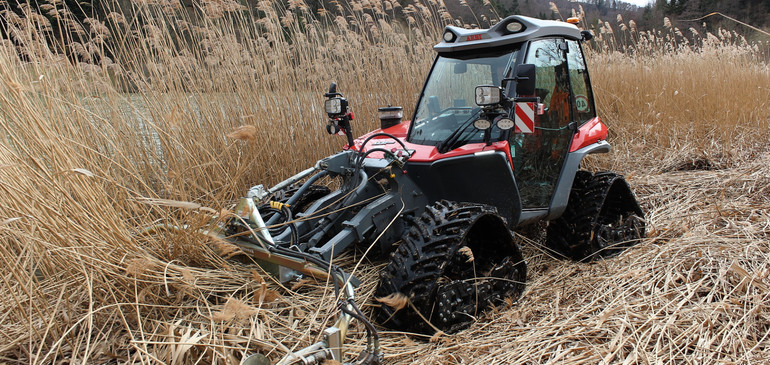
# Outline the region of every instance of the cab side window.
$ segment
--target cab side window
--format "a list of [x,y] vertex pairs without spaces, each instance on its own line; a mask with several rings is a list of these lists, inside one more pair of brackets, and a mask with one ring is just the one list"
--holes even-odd
[[536,117],[541,128],[557,129],[565,127],[571,122],[570,107],[570,83],[567,64],[565,60],[565,53],[566,45],[563,39],[547,39],[533,42],[527,56],[526,63],[535,64],[537,76],[536,89],[537,95],[545,105],[546,114]]
[[564,39],[542,39],[530,43],[524,63],[534,64],[536,68],[536,95],[544,105],[544,114],[535,116],[535,131],[529,134],[519,133],[514,134],[511,140],[511,150],[513,166],[523,208],[541,208],[549,205],[572,135],[570,124],[573,119],[569,69],[567,63],[566,55],[568,47]]
[[582,124],[596,117],[595,107],[588,74],[583,54],[580,46],[577,41],[569,40],[567,42],[568,46],[567,61],[569,69],[570,82],[572,87],[573,97],[572,103],[575,120],[578,124]]

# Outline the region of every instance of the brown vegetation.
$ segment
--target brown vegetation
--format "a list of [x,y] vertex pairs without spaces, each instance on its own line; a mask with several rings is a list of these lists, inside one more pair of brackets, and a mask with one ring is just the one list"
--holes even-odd
[[[133,19],[116,12],[83,24],[67,20],[67,10],[56,0],[19,18],[4,12],[10,38],[0,43],[0,324],[0,361],[12,363],[106,362],[237,363],[246,353],[261,352],[274,359],[314,341],[336,311],[328,283],[305,281],[290,288],[279,287],[256,266],[224,258],[240,256],[236,249],[198,236],[195,229],[255,183],[275,183],[339,148],[343,141],[323,133],[322,92],[335,80],[355,107],[357,134],[376,127],[375,108],[388,104],[403,105],[409,115],[446,17],[439,1],[405,7],[393,1],[340,3],[323,18],[312,17],[301,0],[283,4],[266,0],[257,3],[258,12],[227,1],[203,1],[207,15],[194,19],[171,1],[135,1]],[[652,228],[647,240],[619,257],[590,264],[566,262],[552,258],[523,236],[531,274],[522,301],[488,315],[464,332],[424,339],[386,331],[381,340],[389,363],[638,362],[754,363],[770,361],[770,246],[768,124],[770,120],[770,71],[753,47],[729,33],[707,34],[696,44],[687,44],[670,28],[658,33],[634,35],[636,51],[620,53],[605,32],[588,59],[600,111],[611,130],[614,153],[589,161],[589,168],[610,168],[627,174],[646,210]],[[379,305],[372,297],[379,266],[375,262],[354,272],[365,282],[358,292],[359,304]],[[186,233],[144,234],[143,229],[160,221],[191,226]],[[54,12],[69,36],[56,38],[39,12]],[[341,261],[350,268],[368,259],[353,251]],[[707,161],[712,170],[693,170],[694,161]],[[405,23],[393,22],[395,12],[404,15]],[[354,340],[350,354],[363,347]],[[353,327],[352,339],[364,329]]]

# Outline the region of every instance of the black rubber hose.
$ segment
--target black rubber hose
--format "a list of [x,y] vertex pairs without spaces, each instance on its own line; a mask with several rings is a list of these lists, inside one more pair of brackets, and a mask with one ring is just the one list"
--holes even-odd
[[[308,179],[286,202],[287,204],[294,205],[310,187],[313,183],[322,177],[326,176],[328,173],[325,171],[321,171]],[[269,226],[275,223],[275,218],[271,217],[268,221],[264,222]]]
[[[312,255],[302,252],[289,250],[275,245],[271,245],[267,248],[271,251],[295,258],[302,258],[315,264],[320,267],[329,267],[331,271],[335,272],[341,280],[346,280],[347,275],[341,268]],[[376,329],[361,311],[358,307],[353,298],[347,298],[346,302],[354,309],[354,313],[347,309],[344,303],[340,306],[340,310],[345,313],[350,315],[356,319],[360,320],[364,325],[367,332],[367,336],[375,342],[379,340],[379,335]],[[335,296],[339,297],[341,289],[337,280],[337,278],[331,278],[334,286]]]
[[[386,155],[390,155],[395,159],[398,157],[394,153],[388,150],[381,148],[373,148],[363,153],[359,153],[357,159],[355,163],[355,176],[358,176],[361,169],[364,161],[367,156],[372,153],[377,152],[381,152]],[[356,180],[356,185],[360,184],[360,180]]]
[[374,148],[368,150],[364,153],[359,155],[359,158],[357,162],[357,166],[362,166],[362,164],[366,157],[370,154],[376,152],[381,152],[385,154],[390,156],[395,159],[398,158],[392,151],[387,150],[383,148]]
[[[273,208],[266,204],[259,207],[258,209],[260,213],[265,212],[272,212],[276,215],[280,215],[284,217],[283,222],[287,222],[292,220],[292,216],[291,211],[286,212],[282,209],[277,209]],[[272,228],[268,228],[268,230],[272,236],[274,236],[282,233],[288,228],[284,225],[274,227]],[[270,225],[282,224],[279,222],[275,222]]]
[[[366,145],[367,143],[376,137],[384,136],[392,139],[398,143],[402,147],[404,151],[407,151],[405,144],[399,139],[393,135],[388,133],[380,132],[372,135],[366,138],[361,145],[362,150]],[[397,156],[390,151],[380,148],[373,148],[362,154],[359,150],[358,157],[356,164],[356,177],[358,171],[363,163],[364,158],[371,152],[376,151],[383,152],[391,155],[395,158]]]
[[365,139],[361,146],[362,146],[362,148],[371,140],[376,137],[383,136],[389,137],[390,138],[394,140],[401,145],[404,150],[406,151],[407,149],[404,143],[399,139],[393,135],[388,133],[383,132],[379,132],[372,135]]
[[292,222],[293,218],[292,213],[290,209],[287,205],[283,205],[281,210],[287,218],[285,223],[291,231],[290,242],[290,246],[298,243],[298,239],[299,239],[297,230],[296,226],[294,222]]
[[353,197],[357,195],[350,192],[354,190],[355,187],[356,192],[362,192],[365,187],[365,183],[368,178],[368,176],[365,171],[360,170],[360,165],[357,165],[354,174],[356,177],[355,182],[351,188],[350,191],[346,191],[346,193],[350,193],[346,198],[342,201],[342,205],[344,205],[353,198]]
[[[370,322],[369,322],[354,303],[352,306],[356,311],[351,311],[345,307],[345,303],[340,304],[340,310],[345,313],[362,322],[363,323],[367,333],[367,337],[374,340],[373,342],[378,340],[378,334],[376,330]],[[352,303],[351,299],[348,303]]]
[[364,324],[368,331],[375,341],[379,341],[379,336],[377,330],[361,311],[353,299],[348,299],[348,301],[360,317],[360,319]]
[[[337,218],[340,212],[333,212],[345,205],[354,194],[351,194],[345,198],[340,199],[337,203],[326,206],[314,212],[311,216],[324,211],[333,211],[325,219],[332,222]],[[308,239],[319,232],[324,230],[327,231],[332,228],[332,225],[328,224],[326,225],[317,225],[309,231],[303,234],[299,239],[300,241],[304,241]],[[343,188],[342,186],[343,195],[349,193],[354,189],[361,189],[364,187],[357,183],[352,186],[348,186],[348,183],[344,183]],[[356,175],[364,175],[360,180],[365,180],[369,177],[364,172],[360,172]]]

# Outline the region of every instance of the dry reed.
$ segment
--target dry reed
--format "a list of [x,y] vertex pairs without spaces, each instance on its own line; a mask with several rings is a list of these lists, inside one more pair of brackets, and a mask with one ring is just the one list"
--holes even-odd
[[[35,9],[24,7],[25,17],[3,12],[10,39],[0,43],[0,265],[0,361],[11,363],[109,362],[236,363],[247,353],[262,352],[274,359],[314,341],[336,312],[328,283],[307,280],[282,288],[233,247],[194,234],[211,213],[224,209],[252,183],[275,183],[336,150],[343,141],[322,133],[321,93],[336,80],[356,110],[356,133],[374,128],[376,107],[389,104],[405,106],[408,114],[432,58],[431,48],[448,18],[444,3],[337,2],[320,17],[313,16],[303,1],[280,2],[258,1],[254,10],[230,1],[201,1],[199,11],[187,11],[176,2],[135,0],[130,13],[110,12],[105,19],[77,23],[62,2],[51,1]],[[691,45],[669,28],[665,34],[629,35],[636,49],[622,53],[608,37],[594,44],[589,61],[601,113],[611,127],[615,155],[589,160],[589,168],[609,167],[628,174],[648,214],[651,237],[619,257],[590,264],[564,262],[548,256],[534,241],[524,241],[531,274],[523,300],[487,315],[461,334],[422,338],[384,331],[381,339],[389,363],[594,363],[767,362],[770,343],[768,172],[767,132],[770,73],[753,46],[729,34],[704,35],[704,41]],[[372,296],[380,263],[373,262],[354,273],[365,282],[357,293],[367,312],[377,303]],[[142,229],[159,221],[192,225],[186,233],[142,235]],[[350,268],[364,258],[355,250],[340,260]],[[53,17],[62,34],[54,34],[42,13]],[[353,341],[351,353],[362,349],[363,343]],[[354,325],[353,339],[364,330]],[[620,32],[636,32],[631,24]]]

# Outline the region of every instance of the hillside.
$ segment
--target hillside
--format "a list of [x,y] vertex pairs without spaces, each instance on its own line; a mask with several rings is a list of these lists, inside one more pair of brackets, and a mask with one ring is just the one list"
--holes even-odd
[[[767,30],[770,23],[770,0],[657,0],[645,7],[640,7],[616,0],[590,0],[585,2],[569,0],[539,1],[530,0],[434,0],[426,3],[437,12],[446,10],[451,17],[471,27],[477,26],[486,27],[497,19],[514,14],[526,15],[543,19],[565,19],[578,13],[583,14],[586,28],[598,30],[604,22],[617,26],[618,15],[626,21],[633,20],[640,31],[658,29],[664,26],[664,18],[668,18],[674,26],[683,29],[693,28],[702,33],[707,30],[712,32],[720,28],[736,31],[753,39],[768,41],[768,39],[745,26],[721,16],[715,16],[697,20],[711,13],[718,12],[755,27]],[[86,18],[96,18],[103,21],[110,11],[118,9],[128,14],[135,10],[131,0],[92,0],[88,2],[78,2],[74,0],[65,0],[75,19],[82,23]],[[243,7],[247,9],[259,9],[259,0],[230,1],[224,0],[211,1],[179,0],[179,7],[184,8],[193,18],[197,18],[214,4],[218,6]],[[344,6],[339,2],[327,0],[302,1],[303,7],[316,16],[329,11],[336,15],[348,16],[353,8]],[[37,10],[48,19],[53,31],[58,31],[60,26],[55,20],[56,10],[52,14],[49,7],[53,2],[45,0],[31,0],[28,7]],[[26,5],[19,5],[15,2],[0,3],[0,11],[9,10],[21,16]],[[386,2],[405,8],[410,6],[419,8],[423,4],[414,0],[401,0],[397,2]],[[394,12],[392,17],[401,21],[407,20]],[[4,27],[0,26],[3,36],[8,37]],[[8,17],[3,15],[0,20],[7,21]],[[169,1],[168,6],[175,3]],[[374,8],[385,6],[381,4]]]

